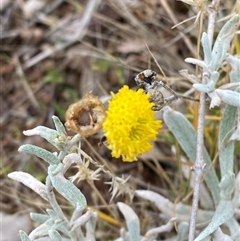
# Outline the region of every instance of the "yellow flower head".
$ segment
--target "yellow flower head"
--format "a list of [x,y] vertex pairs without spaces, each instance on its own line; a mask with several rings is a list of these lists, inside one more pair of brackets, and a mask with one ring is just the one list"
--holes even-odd
[[149,102],[150,94],[145,94],[143,88],[136,91],[130,90],[126,85],[121,88],[117,94],[112,93],[112,99],[109,103],[109,108],[107,112],[107,116],[103,124],[103,127],[108,144],[108,148],[112,151],[112,156],[118,158],[122,155],[123,161],[130,162],[137,160],[137,155],[140,155],[150,150],[152,146],[151,141],[156,139],[158,133],[158,129],[162,127],[162,122],[159,120],[155,120],[155,112],[151,109],[154,104]]

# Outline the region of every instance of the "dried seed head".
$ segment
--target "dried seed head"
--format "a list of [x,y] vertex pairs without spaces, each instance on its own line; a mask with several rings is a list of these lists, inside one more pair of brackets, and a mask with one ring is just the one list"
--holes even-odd
[[70,105],[66,113],[66,121],[65,125],[67,129],[80,134],[80,135],[87,136],[92,135],[96,133],[102,128],[102,124],[106,116],[105,108],[104,107],[101,101],[95,96],[90,93],[86,94],[81,100],[75,103]]

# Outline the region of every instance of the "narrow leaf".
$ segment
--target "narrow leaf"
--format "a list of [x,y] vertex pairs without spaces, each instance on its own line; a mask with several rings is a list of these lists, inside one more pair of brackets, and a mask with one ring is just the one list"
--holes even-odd
[[221,190],[220,194],[221,198],[221,199],[228,200],[232,200],[232,195],[234,191],[235,183],[235,174],[233,172],[229,171],[228,173],[223,176],[222,175],[221,182],[220,181],[219,186]]
[[31,219],[36,222],[42,223],[46,222],[49,218],[49,216],[45,214],[33,213],[32,211],[30,214]]
[[197,65],[202,68],[205,69],[209,69],[207,64],[203,61],[198,59],[192,58],[187,58],[186,57],[185,62]]
[[216,92],[221,99],[221,100],[227,104],[240,108],[240,93],[239,93],[235,91],[230,90],[226,90],[216,89]]
[[[154,203],[155,205],[159,210],[161,212],[168,218],[172,218],[173,216],[177,217],[177,218],[179,222],[184,221],[189,221],[189,217],[191,212],[192,207],[184,204],[180,202],[175,205],[167,199],[162,196],[159,194],[149,190],[136,190],[135,192],[138,196],[150,201]],[[202,222],[206,222],[208,220],[213,216],[213,212],[208,210],[207,211],[199,209],[198,211],[197,220],[195,221],[202,223]]]
[[161,212],[168,218],[171,218],[174,214],[173,215],[174,206],[172,202],[168,199],[159,194],[149,190],[136,190],[135,192],[138,196],[150,201],[154,203],[154,204],[158,209]]
[[48,171],[52,184],[60,194],[64,196],[76,209],[82,211],[86,206],[87,205],[85,197],[81,192],[72,182],[68,180],[63,176],[62,172],[58,172],[57,174],[52,174],[55,172],[55,168],[53,166],[49,166],[49,171]]
[[138,217],[134,211],[133,212],[132,208],[125,204],[121,202],[118,202],[117,205],[119,209],[123,215],[126,221],[129,233],[129,235],[130,241],[139,241],[140,239],[140,223]]
[[193,86],[197,91],[206,93],[210,92],[214,90],[214,83],[212,82],[207,84],[206,85],[198,83],[194,84],[193,85]]
[[54,230],[49,230],[49,232],[48,233],[51,241],[62,241],[62,238],[58,231]]
[[43,199],[48,200],[47,197],[46,192],[46,188],[44,184],[39,181],[31,175],[28,173],[27,173],[20,171],[14,171],[16,172],[9,173],[8,176],[10,178],[19,182],[20,182],[31,189],[43,198]]
[[23,134],[27,136],[39,135],[53,145],[58,149],[58,142],[59,144],[58,138],[57,140],[58,135],[57,131],[43,126],[39,126],[30,130],[23,131]]
[[31,240],[28,236],[24,231],[20,230],[19,233],[20,237],[22,241],[31,241]]
[[201,40],[203,50],[204,54],[204,58],[205,62],[209,65],[212,60],[211,48],[208,36],[206,32],[203,32]]
[[59,228],[59,224],[60,220],[58,220],[48,219],[48,220],[40,225],[32,231],[29,235],[30,239],[33,240],[37,239],[38,238],[43,237],[48,235],[49,230],[57,229],[58,226]]
[[235,142],[233,141],[229,141],[230,137],[234,130],[235,120],[235,119],[237,108],[233,106],[229,105],[227,105],[224,110],[224,111],[220,125],[219,136],[218,140],[219,156],[220,168],[221,172],[221,176],[227,175],[229,171],[233,173],[234,152]]
[[54,122],[58,135],[60,135],[62,137],[67,136],[67,134],[64,126],[60,120],[57,116],[52,116],[52,118]]
[[200,234],[194,241],[200,241],[207,237],[209,235],[213,233],[219,226],[223,224],[227,221],[233,217],[234,213],[234,209],[231,201],[221,200],[219,204],[216,209],[216,211],[210,223],[209,224]]
[[57,157],[52,153],[42,148],[38,147],[34,145],[28,144],[24,144],[26,145],[22,145],[18,150],[20,152],[27,152],[27,153],[35,155],[40,158],[52,165],[59,163],[59,161]]
[[213,47],[212,54],[212,70],[217,70],[220,66],[222,63],[224,59],[231,42],[233,36],[237,29],[240,16],[236,14],[226,23],[225,24],[220,31]]
[[240,82],[240,58],[238,57],[236,57],[227,53],[226,55],[226,59],[227,61],[230,65],[232,69],[231,68],[230,77],[230,82],[233,83]]
[[[197,138],[197,134],[190,122],[186,118],[181,112],[174,111],[169,107],[165,107],[163,110],[163,117],[166,125],[171,131],[179,143],[183,150],[191,161],[195,162],[196,158]],[[205,180],[208,187],[212,195],[215,205],[215,206],[219,203],[220,197],[219,195],[220,191],[218,186],[219,182],[215,171],[211,164],[211,160],[205,148],[204,149],[204,158],[206,165],[206,171],[207,169]]]

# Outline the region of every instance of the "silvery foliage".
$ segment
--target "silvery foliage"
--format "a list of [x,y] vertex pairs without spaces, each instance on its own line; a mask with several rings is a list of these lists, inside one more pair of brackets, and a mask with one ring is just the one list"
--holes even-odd
[[[198,91],[207,93],[211,100],[210,108],[216,106],[220,106],[221,102],[225,103],[222,120],[221,120],[218,140],[219,158],[221,173],[221,178],[220,183],[212,164],[211,159],[205,147],[204,149],[205,171],[204,179],[205,183],[202,184],[200,201],[202,207],[206,207],[206,210],[202,209],[198,209],[197,223],[205,223],[210,222],[207,226],[198,236],[194,241],[237,241],[240,236],[240,226],[237,220],[234,216],[234,210],[240,210],[240,172],[235,179],[233,166],[234,162],[234,152],[235,142],[240,140],[240,59],[227,53],[231,41],[238,25],[240,19],[240,15],[234,15],[222,28],[213,46],[210,45],[207,34],[203,33],[201,41],[204,55],[204,61],[191,58],[187,58],[186,62],[198,65],[203,68],[209,82],[205,85],[198,83],[192,85]],[[170,221],[165,225],[168,227],[151,228],[142,238],[140,235],[140,227],[139,220],[134,211],[127,206],[120,204],[120,209],[126,220],[127,224],[128,232],[121,230],[121,237],[114,241],[154,241],[159,233],[170,231],[173,227],[171,224],[176,221],[178,224],[178,235],[168,240],[181,241],[187,240],[191,207],[182,203],[175,204],[161,195],[148,190],[136,190],[136,195],[153,203],[161,213],[162,218]],[[168,106],[163,108],[163,114],[164,122],[176,138],[189,160],[195,161],[197,149],[197,134],[192,125],[182,113],[175,111]],[[231,67],[230,78],[230,84],[216,88],[216,85],[220,75],[218,71],[225,59]],[[225,225],[230,230],[230,235],[224,234],[221,230],[220,225]],[[196,76],[187,74],[190,80],[199,80]],[[206,191],[205,184],[208,188],[211,195]],[[187,73],[184,69],[182,72]],[[128,212],[129,215],[123,214]]]
[[[210,108],[218,106],[223,102],[227,104],[240,108],[240,91],[239,87],[240,65],[240,59],[229,54],[227,52],[230,46],[230,43],[238,27],[239,23],[239,15],[236,14],[223,26],[218,35],[213,47],[210,46],[210,44],[207,33],[204,32],[202,35],[201,41],[203,49],[204,57],[203,61],[191,58],[188,58],[184,61],[191,63],[196,64],[204,70],[204,74],[207,75],[208,80],[207,84],[196,83],[192,85],[198,91],[207,93],[211,100]],[[232,84],[226,86],[216,87],[217,82],[220,76],[219,69],[225,60],[229,63],[232,69],[230,75],[230,83]]]
[[[239,210],[240,206],[239,179],[240,173],[235,178],[234,167],[234,154],[235,142],[240,140],[240,63],[240,59],[227,53],[231,41],[239,23],[240,15],[234,15],[221,29],[213,46],[211,47],[206,33],[203,33],[201,41],[204,55],[203,61],[191,58],[186,59],[187,62],[199,65],[202,69],[208,80],[206,85],[198,83],[193,84],[194,88],[201,92],[207,93],[211,100],[210,107],[220,106],[221,102],[224,102],[222,121],[221,119],[218,139],[219,159],[221,175],[219,183],[215,170],[212,166],[210,156],[204,148],[205,171],[204,180],[211,194],[214,205],[211,211],[199,210],[197,222],[206,222],[211,220],[207,226],[195,239],[195,241],[218,240],[238,240],[240,236],[240,226],[237,220],[234,216],[234,210]],[[197,134],[191,124],[184,115],[171,109],[170,107],[165,107],[163,116],[166,124],[178,141],[188,158],[193,161],[196,161]],[[230,78],[230,84],[217,88],[216,85],[220,75],[218,71],[225,59],[231,67]],[[182,211],[189,216],[191,212],[181,208],[177,208],[183,204],[179,203],[176,208],[176,216],[180,215],[179,220],[183,219]],[[220,228],[221,224],[227,226],[230,232],[230,235],[223,234]],[[161,207],[161,212],[166,212],[166,208]],[[208,206],[208,204],[201,203],[201,206]],[[210,219],[207,213],[212,217]],[[206,198],[205,202],[210,199]],[[194,79],[198,79],[195,75]],[[200,201],[204,202],[204,198]]]
[[[41,241],[53,240],[60,241],[95,240],[93,233],[96,225],[97,214],[90,209],[88,209],[83,215],[83,212],[87,204],[85,197],[77,187],[70,181],[63,176],[72,163],[73,164],[81,165],[82,161],[81,156],[75,153],[68,154],[70,148],[80,141],[80,136],[76,135],[71,139],[68,138],[64,126],[56,116],[52,116],[56,127],[56,130],[41,126],[39,126],[31,130],[24,131],[24,134],[29,136],[34,135],[39,135],[57,148],[58,153],[53,153],[34,145],[27,144],[20,147],[18,152],[24,152],[35,155],[48,163],[48,171],[45,184],[39,181],[28,173],[18,171],[10,173],[8,176],[13,179],[22,183],[30,188],[38,194],[51,205],[51,209],[46,209],[46,214],[32,213],[30,215],[33,220],[41,224],[28,235],[22,231],[19,232],[22,241],[30,241],[34,240]],[[63,196],[74,208],[72,216],[70,220],[65,216],[55,197],[53,190],[55,190]],[[86,234],[84,235],[81,228],[85,224]]]
[[[57,148],[59,152],[53,153],[34,145],[27,144],[20,147],[18,152],[25,152],[36,156],[46,161],[49,165],[45,185],[28,173],[20,171],[13,172],[7,175],[12,179],[18,181],[29,187],[50,204],[52,208],[46,209],[46,214],[34,213],[30,213],[30,217],[34,221],[41,224],[28,235],[20,229],[19,234],[22,241],[47,241],[51,240],[58,241],[95,241],[95,230],[97,218],[97,213],[92,211],[90,208],[84,213],[83,212],[87,205],[85,197],[75,185],[64,177],[65,173],[72,164],[82,165],[82,160],[80,155],[76,153],[72,153],[68,154],[70,149],[80,141],[80,137],[77,133],[72,139],[68,139],[64,126],[56,116],[52,116],[56,130],[41,126],[23,132],[26,136],[39,135]],[[140,233],[140,220],[131,207],[118,201],[117,205],[126,220],[128,231],[123,228],[120,231],[121,237],[116,240],[137,241],[143,241],[154,240],[159,233],[171,231],[174,227],[175,218],[170,218],[174,216],[173,209],[173,205],[169,206],[169,222],[163,226],[151,229],[142,237]],[[53,189],[60,193],[66,199],[71,203],[74,208],[72,216],[69,220],[64,214],[55,197]],[[179,237],[184,237],[188,226],[183,222],[179,227]],[[82,226],[85,226],[86,234],[82,232]],[[159,195],[153,193],[152,196]],[[141,196],[137,191],[137,195]],[[184,240],[179,238],[179,241]]]
[[[240,60],[227,53],[229,46],[239,20],[239,15],[235,15],[224,25],[212,48],[205,32],[202,36],[202,43],[204,55],[204,61],[188,58],[187,62],[196,64],[205,69],[204,73],[208,75],[208,82],[206,86],[199,83],[193,85],[196,90],[206,92],[211,99],[210,107],[219,106],[222,101],[226,103],[220,126],[218,145],[219,149],[219,159],[221,171],[221,178],[220,183],[214,169],[211,165],[211,159],[205,148],[204,157],[206,163],[205,184],[201,187],[205,190],[206,183],[211,195],[204,191],[204,196],[201,200],[201,207],[212,207],[212,211],[201,209],[198,212],[197,222],[202,223],[210,221],[206,228],[199,234],[195,241],[220,240],[228,241],[237,239],[240,235],[240,226],[234,215],[234,210],[240,208],[240,172],[236,178],[233,170],[235,141],[240,140],[240,89],[239,85],[240,79]],[[20,230],[21,241],[29,241],[36,240],[40,241],[53,240],[60,241],[95,240],[94,232],[96,223],[96,214],[90,208],[86,213],[82,214],[86,206],[86,199],[79,189],[64,177],[64,173],[72,163],[82,164],[81,156],[73,153],[68,155],[68,150],[80,140],[80,136],[76,135],[70,141],[67,137],[64,127],[57,117],[53,117],[56,128],[55,130],[40,126],[23,133],[27,135],[39,135],[44,138],[58,149],[60,153],[52,153],[39,147],[31,145],[24,145],[19,148],[19,152],[26,152],[38,156],[49,164],[48,173],[45,186],[28,173],[14,172],[9,174],[10,178],[21,182],[36,192],[51,205],[53,209],[47,209],[45,215],[32,213],[30,218],[42,224],[28,235]],[[161,213],[161,217],[168,221],[165,225],[151,229],[142,237],[140,233],[140,222],[138,217],[128,205],[118,202],[118,207],[126,220],[127,232],[123,227],[120,231],[120,237],[115,241],[154,241],[159,233],[171,231],[174,227],[174,222],[178,223],[178,234],[170,240],[179,241],[186,240],[191,207],[182,203],[175,204],[159,194],[145,190],[136,190],[136,195],[153,203]],[[189,160],[196,161],[197,133],[183,114],[173,110],[166,106],[163,110],[163,117],[166,124],[178,141]],[[66,218],[58,204],[52,191],[53,188],[67,199],[75,209],[70,220]],[[230,74],[230,85],[215,88],[219,77],[219,68],[225,59],[232,68]],[[220,228],[222,224],[229,228],[230,236],[223,233]],[[86,234],[85,237],[80,226],[86,225]],[[189,79],[194,78],[189,75]]]

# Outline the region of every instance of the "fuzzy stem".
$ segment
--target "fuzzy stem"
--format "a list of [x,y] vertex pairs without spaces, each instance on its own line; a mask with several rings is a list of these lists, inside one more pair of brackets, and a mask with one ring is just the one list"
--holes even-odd
[[49,175],[46,179],[46,189],[48,197],[49,202],[53,209],[59,216],[61,219],[66,221],[67,223],[68,221],[63,212],[56,199],[53,191],[53,188]]
[[[194,187],[193,194],[193,198],[192,209],[190,218],[189,233],[188,241],[192,241],[194,240],[196,225],[198,206],[200,191],[200,187],[202,180],[204,169],[205,164],[203,155],[204,151],[204,130],[205,108],[205,93],[201,92],[200,96],[199,111],[198,121],[197,138],[197,143],[198,143],[196,156],[196,160],[195,165],[193,169],[195,173]],[[208,7],[208,11],[209,15],[208,20],[208,35],[209,41],[212,46],[215,21],[218,10],[219,5],[221,0],[213,0],[211,4]],[[207,84],[209,78],[209,74],[204,68],[203,70],[202,84]]]
[[[194,239],[196,224],[197,215],[199,198],[200,190],[200,185],[201,183],[204,170],[204,159],[203,155],[204,145],[203,134],[204,136],[204,127],[205,107],[205,93],[201,92],[200,96],[199,113],[198,120],[197,141],[198,144],[197,149],[195,166],[193,168],[195,175],[193,194],[193,200],[191,213],[189,231],[189,241],[193,241]],[[208,77],[203,77],[202,83],[205,84]]]

